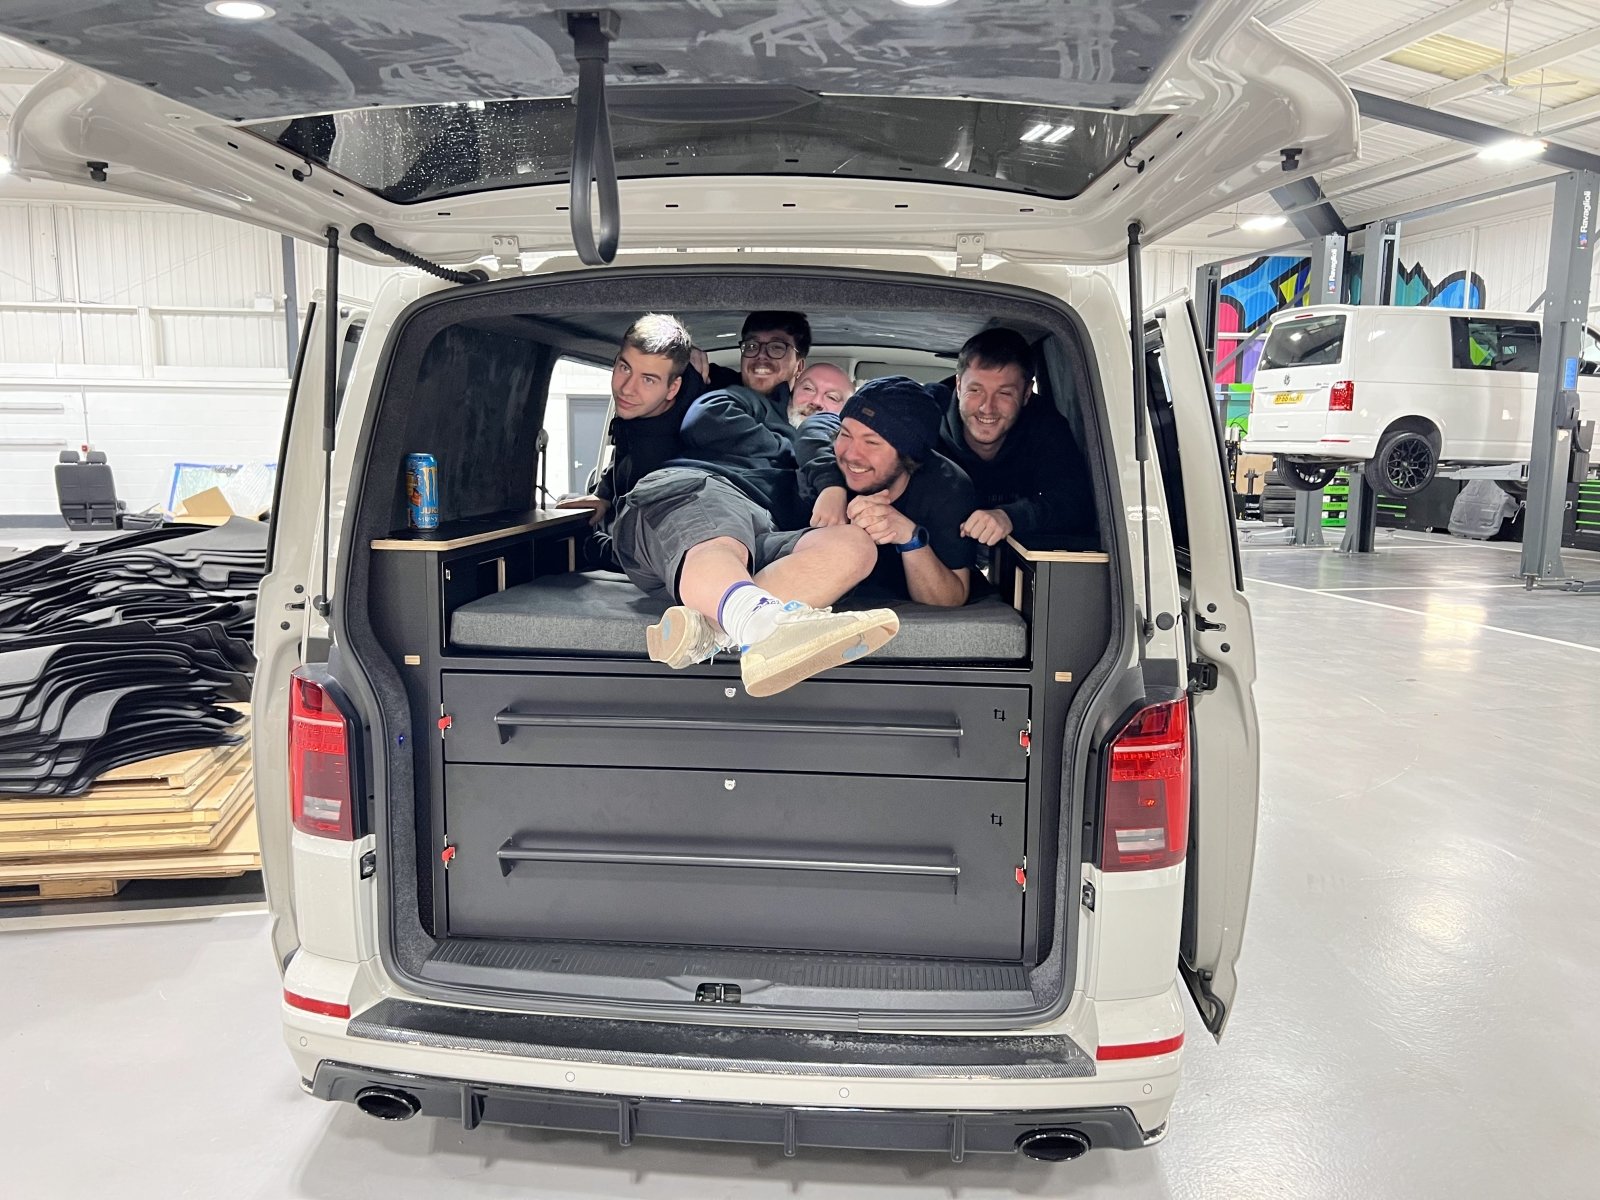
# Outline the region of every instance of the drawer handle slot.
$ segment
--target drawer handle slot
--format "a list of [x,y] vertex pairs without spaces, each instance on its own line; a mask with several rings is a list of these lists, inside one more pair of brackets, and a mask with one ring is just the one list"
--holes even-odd
[[525,713],[506,708],[493,717],[502,744],[506,744],[517,728],[586,728],[643,731],[668,731],[887,736],[962,739],[965,731],[963,725],[924,725],[748,719],[700,718],[606,714],[559,714]]
[[905,875],[959,879],[960,866],[952,864],[893,863],[694,854],[636,851],[616,851],[523,847],[508,841],[497,852],[502,874],[507,876],[517,864],[527,862],[561,862],[626,865],[772,869],[881,875]]

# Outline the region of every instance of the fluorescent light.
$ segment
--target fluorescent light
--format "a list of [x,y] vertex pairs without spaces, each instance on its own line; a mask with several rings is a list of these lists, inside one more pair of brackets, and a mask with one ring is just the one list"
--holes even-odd
[[1057,127],[1042,139],[1045,144],[1056,144],[1075,131],[1075,126],[1071,124],[1065,124]]
[[11,170],[11,160],[6,156],[0,154],[0,177],[9,174]]
[[896,0],[901,6],[912,8],[933,8],[942,7],[954,2],[954,0]]
[[1524,161],[1541,155],[1547,148],[1547,144],[1541,140],[1528,138],[1513,138],[1481,148],[1477,154],[1481,160],[1493,162],[1509,162]]
[[1033,142],[1041,139],[1053,129],[1052,125],[1047,123],[1037,123],[1020,136],[1020,140],[1024,142]]
[[1246,219],[1240,223],[1240,229],[1252,232],[1262,232],[1274,230],[1284,227],[1288,223],[1286,217],[1281,215],[1259,215]]
[[275,10],[270,7],[255,0],[212,0],[205,5],[206,10],[214,15],[227,19],[241,21],[256,21],[266,19],[275,15]]

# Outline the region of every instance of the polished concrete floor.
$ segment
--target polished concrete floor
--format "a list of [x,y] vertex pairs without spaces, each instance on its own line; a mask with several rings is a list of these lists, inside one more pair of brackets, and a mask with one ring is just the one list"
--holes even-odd
[[[1354,561],[1331,551],[1261,548],[1243,553],[1258,625],[1264,786],[1259,851],[1238,1008],[1220,1048],[1194,1024],[1170,1138],[1149,1153],[1095,1153],[1074,1164],[809,1153],[790,1161],[773,1151],[658,1143],[623,1149],[600,1139],[414,1121],[394,1127],[303,1097],[277,1037],[277,988],[258,913],[91,928],[12,928],[1,936],[0,1131],[7,1194],[22,1197],[471,1197],[475,1196],[970,1200],[1004,1197],[1558,1198],[1600,1196],[1600,922],[1593,898],[1600,844],[1600,597],[1520,592],[1512,583],[1516,548],[1385,534],[1377,555]],[[1571,556],[1574,572],[1600,578],[1600,558]]]

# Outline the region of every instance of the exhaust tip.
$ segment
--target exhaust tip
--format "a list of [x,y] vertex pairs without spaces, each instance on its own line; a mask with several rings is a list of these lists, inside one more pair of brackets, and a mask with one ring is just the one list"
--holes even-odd
[[420,1103],[416,1097],[406,1092],[385,1087],[368,1087],[357,1093],[354,1102],[361,1111],[377,1119],[387,1121],[404,1121],[416,1115],[420,1110]]
[[1048,1162],[1063,1162],[1075,1160],[1085,1154],[1092,1147],[1089,1138],[1081,1132],[1070,1129],[1039,1129],[1023,1134],[1016,1142],[1016,1149],[1030,1159]]

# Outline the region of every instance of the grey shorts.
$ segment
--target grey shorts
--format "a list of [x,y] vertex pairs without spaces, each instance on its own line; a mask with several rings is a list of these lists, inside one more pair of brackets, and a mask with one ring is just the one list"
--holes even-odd
[[620,501],[612,530],[614,553],[623,570],[637,587],[652,597],[679,601],[677,582],[685,554],[696,545],[721,537],[737,540],[749,551],[751,575],[792,552],[807,530],[777,531],[769,513],[723,478],[692,468],[665,468],[648,474]]

